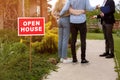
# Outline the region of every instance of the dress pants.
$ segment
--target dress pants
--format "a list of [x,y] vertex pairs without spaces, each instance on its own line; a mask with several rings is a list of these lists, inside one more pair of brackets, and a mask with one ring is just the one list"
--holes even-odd
[[76,54],[76,44],[77,36],[78,32],[80,32],[80,36],[81,46],[81,58],[82,60],[85,59],[86,53],[85,55],[86,51],[86,34],[87,30],[86,26],[86,22],[78,24],[70,23],[71,28],[70,26],[71,36],[71,48],[73,60],[76,60],[77,59]]
[[102,25],[104,35],[105,43],[105,49],[106,53],[111,53],[113,56],[114,52],[114,42],[112,33],[113,25],[114,24],[106,24],[104,21]]

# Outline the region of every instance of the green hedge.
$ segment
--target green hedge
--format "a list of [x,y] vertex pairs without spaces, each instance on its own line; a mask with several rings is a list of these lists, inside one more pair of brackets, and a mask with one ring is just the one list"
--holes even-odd
[[[51,23],[49,22],[50,23],[46,24],[46,32],[44,36],[38,36],[32,37],[32,68],[30,73],[29,70],[29,57],[30,37],[19,37],[17,34],[17,30],[12,30],[14,31],[8,30],[0,30],[0,80],[42,80],[42,78],[52,70],[56,70],[57,66],[52,62],[48,60],[51,59],[49,60],[53,59],[56,60],[57,63],[58,58],[56,52],[57,54],[57,48],[58,40],[57,29],[59,28],[53,27],[55,28],[50,28]],[[36,53],[41,53],[40,52],[44,54],[38,54]],[[50,53],[52,54],[49,54]]]

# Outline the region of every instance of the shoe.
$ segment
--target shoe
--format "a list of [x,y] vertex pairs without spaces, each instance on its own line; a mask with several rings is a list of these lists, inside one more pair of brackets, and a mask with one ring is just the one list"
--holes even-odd
[[63,62],[63,58],[60,58],[60,62],[62,63]]
[[71,62],[76,63],[79,61],[77,59],[72,59],[74,60]]
[[63,59],[63,63],[69,63],[73,61],[70,59]]
[[114,58],[114,55],[112,54],[110,54],[105,57],[107,58]]
[[110,54],[106,53],[104,53],[98,56],[103,57],[104,57]]
[[85,59],[81,60],[81,63],[89,63],[89,61]]

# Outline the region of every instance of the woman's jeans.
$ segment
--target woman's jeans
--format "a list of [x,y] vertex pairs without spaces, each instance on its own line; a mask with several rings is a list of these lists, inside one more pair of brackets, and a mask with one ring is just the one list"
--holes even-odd
[[61,17],[58,22],[59,29],[59,33],[58,46],[58,52],[59,58],[67,58],[67,51],[69,38],[70,32],[70,24],[69,17]]

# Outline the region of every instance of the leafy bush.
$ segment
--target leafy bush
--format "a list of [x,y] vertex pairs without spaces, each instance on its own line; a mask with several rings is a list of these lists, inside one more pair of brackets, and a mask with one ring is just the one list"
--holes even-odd
[[19,42],[20,38],[17,34],[17,30],[13,30],[3,29],[5,30],[0,30],[0,36],[1,42],[4,42],[2,43],[6,42],[10,43]]
[[[46,32],[44,36],[43,35],[41,41],[40,39],[33,42],[32,41],[32,46],[36,54],[37,53],[47,53],[45,52],[49,53],[53,53],[57,52],[58,46],[58,34],[57,36],[58,32],[58,28],[53,27],[55,28],[50,28],[51,23],[49,21],[46,25],[46,29],[45,27],[46,31],[44,32]],[[41,38],[41,37],[40,36],[40,38]]]
[[22,43],[17,42],[15,43],[10,44],[6,43],[2,43],[0,47],[0,80],[41,80],[43,77],[44,76],[50,72],[50,70],[55,70],[57,67],[51,63],[49,62],[48,61],[48,57],[49,57],[53,56],[51,54],[49,55],[45,55],[47,54],[41,55],[33,54],[32,57],[32,69],[30,73],[29,70],[29,54],[28,50],[29,50],[27,46],[26,45]]
[[9,52],[16,53],[18,54],[19,53],[26,53],[28,51],[28,47],[23,43],[17,42],[18,43],[13,43],[11,47],[11,51]]
[[96,29],[89,29],[89,32],[92,33],[101,33],[103,31],[99,28],[94,28]]
[[39,52],[40,51],[44,53],[44,54],[39,55],[37,54],[32,54],[32,69],[30,73],[29,70],[29,51],[30,37],[18,37],[16,31],[5,30],[1,30],[0,33],[0,80],[42,80],[43,76],[44,76],[50,72],[50,70],[55,70],[57,67],[49,61],[48,57],[50,58],[54,56],[56,57],[57,59],[56,54],[52,54],[46,55],[45,52],[51,52],[56,53],[57,49],[57,44],[58,39],[57,32],[57,28],[54,27],[54,28],[49,27],[50,24],[51,26],[51,23],[48,23],[46,29],[46,34],[44,36],[32,37],[32,45],[34,50]]
[[119,38],[120,36],[120,31],[119,29],[116,33]]
[[41,41],[42,42],[35,41],[37,42],[32,43],[32,46],[35,51],[36,52],[43,53],[50,52],[48,53],[53,53],[57,52],[58,44],[57,46],[58,42],[58,36],[56,34],[50,33],[46,33],[46,34]]
[[25,44],[21,43],[17,43],[19,42],[11,44],[7,43],[1,43],[0,50],[0,60],[1,62],[5,62],[9,60],[9,58],[13,57],[14,56],[19,56],[20,54],[24,54],[28,52],[28,48]]
[[41,55],[32,55],[32,68],[30,72],[29,71],[29,58],[28,54],[24,54],[24,56],[22,55],[16,56],[12,56],[12,58],[10,58],[8,62],[3,64],[4,65],[0,65],[0,80],[42,80],[43,77],[51,71],[49,70],[55,70],[57,67],[51,63],[46,60],[44,55],[40,56]]

